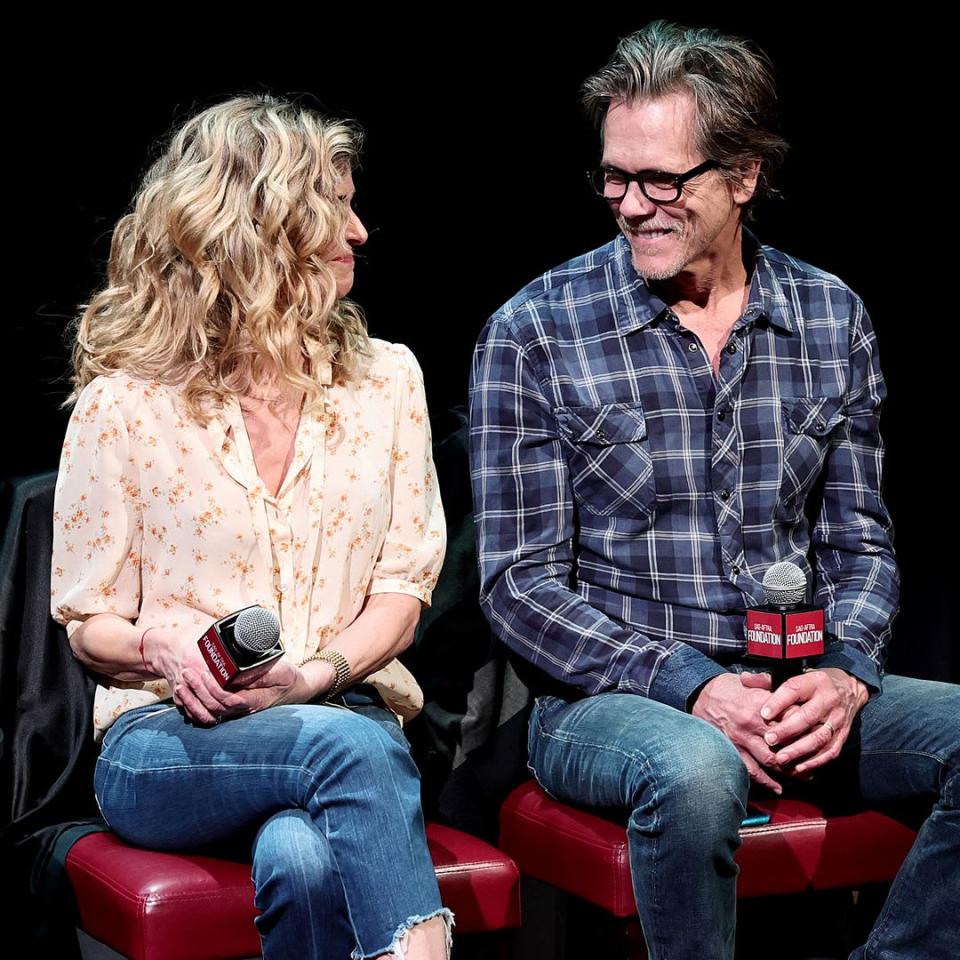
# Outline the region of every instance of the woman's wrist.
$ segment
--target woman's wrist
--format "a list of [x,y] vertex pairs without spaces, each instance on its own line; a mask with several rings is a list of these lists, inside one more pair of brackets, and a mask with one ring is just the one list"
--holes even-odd
[[94,673],[109,678],[125,681],[143,681],[148,675],[149,656],[150,640],[155,637],[155,633],[146,639],[145,658],[140,654],[140,644],[146,632],[128,619],[112,613],[99,613],[91,616],[77,626],[70,635],[70,647],[77,659],[88,669]]
[[139,652],[142,668],[151,677],[162,677],[162,672],[156,665],[157,653],[156,646],[158,626],[152,625],[142,631],[139,642]]
[[145,653],[145,644],[147,635],[151,629],[155,627],[148,627],[141,632],[139,643],[139,652],[142,665],[145,671],[150,672],[151,670],[147,663]]
[[300,668],[300,674],[304,685],[304,695],[303,702],[325,697],[334,684],[336,677],[336,671],[332,664],[325,660],[309,659]]

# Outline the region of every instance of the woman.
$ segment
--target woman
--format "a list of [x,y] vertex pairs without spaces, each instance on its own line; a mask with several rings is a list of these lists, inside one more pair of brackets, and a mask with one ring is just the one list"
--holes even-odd
[[[345,299],[353,283],[354,251],[368,236],[352,207],[359,133],[294,103],[260,95],[233,99],[200,112],[177,130],[114,232],[106,286],[87,306],[78,324],[74,356],[76,406],[65,439],[56,494],[51,609],[67,630],[74,653],[97,677],[95,737],[102,741],[95,779],[97,800],[110,827],[130,843],[161,849],[185,849],[249,836],[264,957],[445,957],[453,916],[442,907],[424,835],[417,774],[397,720],[415,716],[423,701],[415,680],[395,658],[406,647],[440,570],[445,539],[420,370],[408,349],[368,338],[359,309]],[[281,623],[284,656],[222,690],[200,655],[197,640],[214,620],[255,603],[273,612]]]

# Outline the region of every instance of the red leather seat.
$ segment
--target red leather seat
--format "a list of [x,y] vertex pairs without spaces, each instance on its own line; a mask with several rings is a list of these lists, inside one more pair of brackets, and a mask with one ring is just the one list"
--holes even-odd
[[[110,832],[88,834],[72,846],[65,865],[77,899],[81,930],[131,960],[191,960],[252,957],[260,954],[260,942],[252,919],[256,914],[250,864],[191,855],[156,852],[129,847]],[[519,872],[508,856],[479,839],[442,825],[428,824],[427,836],[439,883],[443,903],[455,912],[457,933],[488,932],[520,926]]]
[[[736,857],[742,871],[738,880],[738,896],[749,897],[848,887],[891,880],[914,840],[914,831],[877,812],[827,817],[815,805],[794,799],[773,799],[759,806],[771,815],[770,824],[742,829],[743,842]],[[516,788],[502,805],[500,817],[500,848],[514,859],[522,874],[541,880],[591,903],[622,919],[636,915],[632,889],[626,835],[623,823],[555,801],[532,780]]]

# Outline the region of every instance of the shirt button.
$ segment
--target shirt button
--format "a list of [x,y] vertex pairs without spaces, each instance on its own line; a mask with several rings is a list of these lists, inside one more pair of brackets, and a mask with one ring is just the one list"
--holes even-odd
[[726,415],[726,414],[724,410],[720,410],[717,414],[717,419],[721,422],[725,421]]
[[740,570],[739,566],[735,565],[731,566],[731,571],[734,576],[736,576],[740,574]]
[[816,424],[816,428],[818,432],[822,432],[826,429],[826,424],[823,420],[819,420]]
[[602,441],[606,441],[606,436],[603,430],[599,429],[595,435],[597,440]]
[[698,349],[698,345],[695,341],[691,341],[688,345],[688,350],[695,353]]
[[733,354],[736,352],[737,348],[735,343],[731,342],[726,347],[726,352],[729,354]]
[[725,488],[720,491],[720,497],[723,501],[727,501],[730,495],[728,489]]

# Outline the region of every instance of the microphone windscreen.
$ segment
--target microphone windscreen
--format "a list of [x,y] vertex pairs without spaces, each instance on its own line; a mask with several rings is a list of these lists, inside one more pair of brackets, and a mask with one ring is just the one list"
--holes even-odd
[[274,649],[280,637],[280,625],[275,615],[265,608],[257,606],[242,611],[237,618],[234,627],[234,640],[238,646],[252,653],[259,654]]
[[806,594],[806,578],[801,568],[791,561],[781,561],[770,566],[764,575],[762,583],[766,597],[767,603],[776,606],[794,606],[804,602]]

